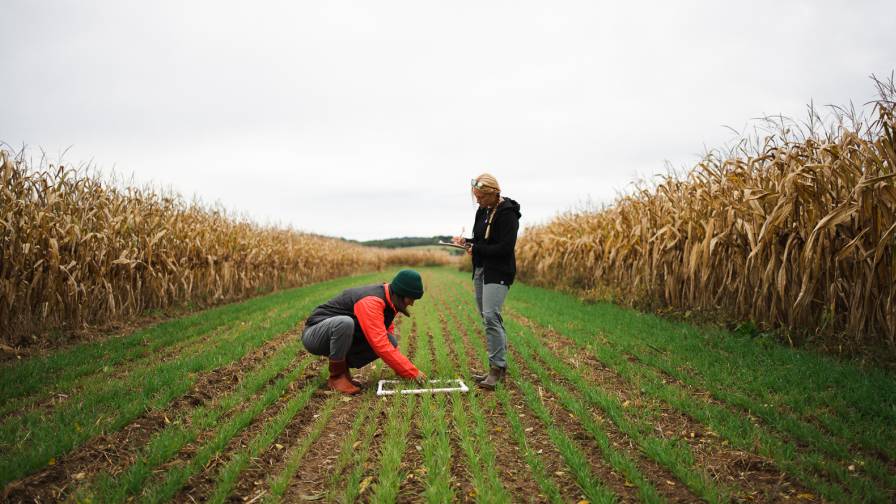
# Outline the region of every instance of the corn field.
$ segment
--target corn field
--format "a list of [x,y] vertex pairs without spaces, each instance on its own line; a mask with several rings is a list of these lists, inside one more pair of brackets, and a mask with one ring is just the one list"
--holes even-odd
[[783,328],[788,338],[810,338],[849,348],[896,347],[896,129],[893,79],[886,83],[877,81],[880,97],[873,108],[873,121],[847,121],[849,114],[840,114],[835,124],[818,133],[818,115],[813,113],[801,129],[785,128],[754,143],[745,140],[727,155],[709,154],[685,176],[666,175],[653,188],[642,187],[598,211],[569,212],[544,225],[529,229],[519,242],[517,253],[522,278],[528,282],[566,288],[647,308],[681,312],[700,311],[728,322],[751,322],[763,330]]
[[208,305],[282,288],[304,285],[358,272],[376,270],[395,264],[444,264],[450,260],[446,255],[430,252],[372,249],[340,240],[283,229],[260,226],[248,220],[235,218],[225,211],[187,202],[180,196],[160,193],[152,189],[119,188],[98,176],[90,176],[70,168],[50,165],[41,170],[30,170],[22,155],[17,158],[0,151],[2,186],[0,202],[0,343],[11,345],[46,343],[47,329],[68,330],[128,320],[149,310],[192,304]]

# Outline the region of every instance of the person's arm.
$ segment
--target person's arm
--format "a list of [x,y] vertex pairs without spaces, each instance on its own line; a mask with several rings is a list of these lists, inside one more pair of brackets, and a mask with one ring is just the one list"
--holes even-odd
[[507,256],[513,252],[517,238],[519,223],[518,218],[512,213],[504,212],[501,219],[494,222],[491,230],[495,235],[492,243],[483,242],[475,245],[474,250],[477,255],[484,257]]
[[375,296],[368,296],[358,301],[354,306],[354,313],[368,342],[375,353],[400,376],[404,378],[416,378],[421,372],[397,348],[392,345],[388,338],[383,316],[383,312],[385,308],[385,301]]

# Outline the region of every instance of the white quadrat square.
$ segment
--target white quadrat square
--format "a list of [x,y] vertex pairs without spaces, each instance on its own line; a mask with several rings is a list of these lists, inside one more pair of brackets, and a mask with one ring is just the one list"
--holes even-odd
[[406,394],[445,393],[452,393],[456,392],[465,393],[470,390],[460,378],[456,379],[432,379],[428,380],[429,387],[408,389],[392,388],[402,383],[406,383],[399,380],[379,380],[377,390],[377,396],[393,395],[397,393]]

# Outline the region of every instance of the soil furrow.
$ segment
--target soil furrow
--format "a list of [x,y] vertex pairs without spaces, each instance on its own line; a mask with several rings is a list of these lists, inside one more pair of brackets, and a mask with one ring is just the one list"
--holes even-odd
[[402,503],[414,503],[423,502],[423,495],[425,487],[426,468],[422,457],[423,437],[421,423],[425,421],[423,407],[421,402],[407,438],[407,448],[402,456],[401,471],[406,475],[400,484],[397,502]]
[[345,436],[355,417],[364,406],[363,401],[375,400],[366,394],[347,401],[339,403],[320,437],[312,444],[299,466],[284,495],[283,502],[297,502],[306,500],[323,499],[327,495],[329,482]]

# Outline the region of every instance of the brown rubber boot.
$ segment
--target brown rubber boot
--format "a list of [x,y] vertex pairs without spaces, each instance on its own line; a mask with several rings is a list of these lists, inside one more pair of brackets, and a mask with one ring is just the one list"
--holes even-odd
[[486,379],[478,383],[478,387],[488,390],[494,390],[498,383],[502,382],[506,373],[506,368],[503,368],[495,366],[491,366],[490,369],[489,374]]
[[359,393],[360,389],[349,380],[347,372],[348,369],[346,360],[334,360],[330,359],[329,366],[330,376],[327,383],[332,390],[348,395],[353,395]]

